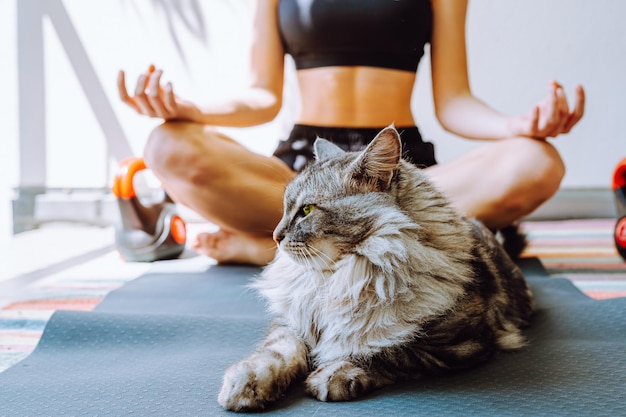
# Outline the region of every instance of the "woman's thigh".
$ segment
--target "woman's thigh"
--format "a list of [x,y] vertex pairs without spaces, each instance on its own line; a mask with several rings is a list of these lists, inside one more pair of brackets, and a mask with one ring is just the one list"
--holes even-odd
[[426,172],[438,188],[447,195],[454,205],[467,215],[478,218],[491,227],[502,227],[531,212],[557,192],[565,171],[564,165],[557,151],[549,142],[525,138],[512,138],[483,145],[454,160],[428,168]]
[[191,208],[210,221],[225,229],[256,235],[270,235],[282,215],[282,204],[285,185],[296,175],[278,158],[261,155],[251,151],[231,138],[210,128],[195,124],[169,122],[156,129],[150,136],[144,154],[147,163],[163,183],[164,187],[175,200]]

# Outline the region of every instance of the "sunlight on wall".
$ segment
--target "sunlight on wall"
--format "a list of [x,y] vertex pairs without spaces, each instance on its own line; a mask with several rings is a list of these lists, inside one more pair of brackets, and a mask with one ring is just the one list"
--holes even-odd
[[2,100],[0,100],[0,123],[3,132],[0,138],[0,244],[8,240],[12,232],[12,213],[11,209],[12,187],[16,185],[18,180],[17,175],[18,166],[17,159],[17,95],[17,68],[15,59],[17,55],[16,46],[16,36],[15,1],[0,1],[0,45],[0,54],[3,58],[0,64],[0,80],[2,80]]
[[108,185],[107,168],[108,162],[106,140],[98,124],[84,92],[79,83],[56,32],[47,19],[44,20],[45,69],[46,90],[45,95],[47,113],[46,122],[48,134],[46,138],[47,160],[46,180],[49,187],[69,188],[74,187],[103,187]]

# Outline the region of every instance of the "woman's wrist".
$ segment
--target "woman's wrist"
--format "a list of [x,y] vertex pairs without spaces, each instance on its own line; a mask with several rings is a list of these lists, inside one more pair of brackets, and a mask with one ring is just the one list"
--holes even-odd
[[203,115],[198,106],[191,102],[184,100],[179,100],[177,104],[178,110],[177,115],[175,119],[199,123],[204,123],[203,119]]

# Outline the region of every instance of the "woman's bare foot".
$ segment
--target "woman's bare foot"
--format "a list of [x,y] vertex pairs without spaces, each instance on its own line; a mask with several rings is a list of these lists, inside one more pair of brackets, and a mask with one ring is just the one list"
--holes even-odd
[[214,232],[202,232],[197,234],[195,238],[191,240],[191,247],[199,253],[214,259],[220,264],[229,263],[249,264],[263,266],[267,265],[274,257],[276,249],[276,245],[271,237],[259,237],[241,234],[238,234],[220,229]]

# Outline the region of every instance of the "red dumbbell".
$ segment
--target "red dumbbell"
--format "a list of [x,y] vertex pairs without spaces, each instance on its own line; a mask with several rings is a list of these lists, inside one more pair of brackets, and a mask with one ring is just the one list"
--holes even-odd
[[186,239],[186,225],[182,218],[176,213],[176,206],[168,195],[164,192],[163,200],[149,205],[143,205],[136,193],[134,183],[134,177],[138,172],[147,168],[143,159],[134,157],[123,160],[119,165],[114,181],[112,190],[117,199],[120,212],[120,222],[116,228],[115,239],[116,246],[122,257],[128,261],[149,262],[176,258],[184,251]]
[[617,220],[614,231],[614,239],[616,248],[622,258],[626,259],[626,158],[619,162],[614,172],[612,186],[615,199],[617,214]]

